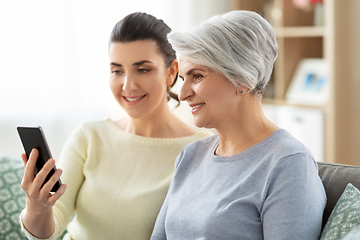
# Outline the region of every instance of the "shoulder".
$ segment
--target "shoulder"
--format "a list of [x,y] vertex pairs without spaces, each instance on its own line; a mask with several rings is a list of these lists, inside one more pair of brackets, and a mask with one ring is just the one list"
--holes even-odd
[[176,167],[177,169],[180,164],[190,164],[191,160],[201,161],[207,153],[211,152],[214,146],[217,144],[218,140],[218,135],[211,134],[211,135],[190,143],[184,146],[181,151],[177,159],[175,165],[175,169]]
[[217,141],[218,141],[218,135],[213,134],[207,131],[203,131],[198,133],[199,139],[186,145],[183,149],[184,153],[185,152],[191,151],[197,149],[195,150],[201,151],[208,148]]
[[279,129],[271,136],[269,138],[266,142],[265,147],[265,151],[269,154],[275,154],[279,159],[284,158],[286,158],[295,155],[307,155],[313,158],[312,154],[306,146],[290,134],[287,130],[283,129]]
[[95,131],[99,129],[105,129],[114,127],[114,124],[111,119],[106,119],[104,120],[88,121],[81,124],[80,127],[81,128],[87,131]]
[[80,131],[84,134],[87,135],[91,134],[90,135],[102,133],[102,134],[110,132],[114,132],[115,128],[116,130],[117,128],[114,123],[111,119],[106,119],[104,120],[88,121],[81,124],[79,126],[75,131]]
[[102,135],[106,135],[111,136],[111,134],[106,134],[114,132],[114,125],[110,119],[105,119],[107,120],[90,121],[81,123],[78,127],[76,127],[70,135],[69,137],[70,141],[71,139],[76,140],[83,139],[83,140],[101,136]]
[[211,132],[207,131],[200,131],[196,133],[195,134],[183,137],[171,138],[160,138],[142,137],[134,135],[135,137],[132,138],[141,138],[142,140],[146,140],[147,143],[152,144],[163,145],[167,147],[171,146],[176,148],[180,147],[179,151],[178,152],[186,146],[195,142],[213,135]]
[[283,129],[279,129],[267,138],[255,146],[247,152],[246,157],[249,160],[252,167],[260,169],[263,175],[276,177],[279,173],[284,171],[289,173],[300,174],[300,172],[305,173],[309,171],[316,173],[317,171],[317,165],[311,152],[299,141],[287,131]]
[[306,146],[305,146],[287,131],[281,128],[276,134],[269,142],[267,148],[264,152],[265,158],[267,160],[270,173],[273,176],[278,176],[282,172],[286,172],[289,174],[298,175],[317,174],[317,164],[312,154]]

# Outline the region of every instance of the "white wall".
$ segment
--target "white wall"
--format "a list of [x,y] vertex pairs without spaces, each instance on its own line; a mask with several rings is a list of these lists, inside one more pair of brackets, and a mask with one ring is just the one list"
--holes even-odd
[[[133,0],[129,1],[109,0],[98,1],[84,0],[63,0],[59,1],[37,0],[20,0],[4,1],[0,0],[0,7],[0,148],[0,153],[19,157],[23,150],[16,131],[16,125],[41,125],[48,139],[54,158],[58,157],[65,140],[74,128],[84,121],[108,118],[116,118],[124,113],[113,99],[108,84],[108,39],[111,30],[115,23],[128,14],[135,11],[144,11],[164,20],[174,30],[184,30],[216,14],[228,11],[230,7],[230,0],[223,1],[213,0]],[[192,124],[192,117],[186,103],[174,111],[179,116],[186,122]]]

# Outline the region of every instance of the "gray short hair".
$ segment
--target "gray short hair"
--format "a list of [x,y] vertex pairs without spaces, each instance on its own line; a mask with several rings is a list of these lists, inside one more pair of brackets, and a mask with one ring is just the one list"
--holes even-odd
[[225,76],[229,80],[237,87],[240,85],[246,86],[255,95],[262,96],[264,89],[270,78],[277,55],[278,46],[274,29],[265,19],[255,12],[247,11],[232,11],[224,14],[215,16],[186,32],[171,32],[168,36],[169,41],[177,53],[195,64],[206,66]]

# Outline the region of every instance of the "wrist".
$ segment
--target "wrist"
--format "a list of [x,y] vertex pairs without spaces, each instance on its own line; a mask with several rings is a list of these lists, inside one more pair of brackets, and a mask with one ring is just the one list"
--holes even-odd
[[26,206],[24,210],[24,214],[36,217],[45,215],[52,215],[52,206],[44,206],[43,204],[39,203],[35,203],[27,198],[26,201]]
[[27,205],[26,207],[21,214],[20,218],[22,225],[23,231],[27,234],[25,235],[30,235],[33,237],[29,239],[46,239],[53,235],[55,228],[54,218],[53,215],[52,208],[46,210],[40,213],[39,212],[35,212],[34,209],[29,209]]

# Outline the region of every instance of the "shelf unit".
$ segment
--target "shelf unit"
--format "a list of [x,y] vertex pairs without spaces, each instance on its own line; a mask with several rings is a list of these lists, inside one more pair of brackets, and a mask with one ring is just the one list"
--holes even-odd
[[[290,105],[305,108],[316,108],[324,113],[324,161],[356,165],[360,165],[360,96],[355,89],[360,90],[360,48],[359,44],[360,40],[360,16],[357,12],[360,8],[360,0],[323,0],[323,23],[318,26],[314,25],[315,14],[313,9],[306,11],[294,7],[292,0],[231,0],[232,9],[250,10],[259,13],[269,21],[275,29],[279,46],[279,51],[273,73],[263,99],[263,103],[277,105]],[[303,58],[324,58],[329,65],[330,97],[328,103],[323,106],[311,106],[304,104],[291,104],[286,101],[285,95],[297,66]]]

